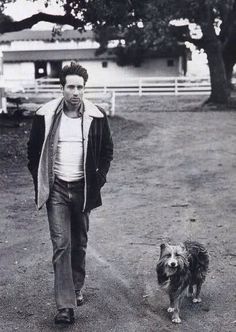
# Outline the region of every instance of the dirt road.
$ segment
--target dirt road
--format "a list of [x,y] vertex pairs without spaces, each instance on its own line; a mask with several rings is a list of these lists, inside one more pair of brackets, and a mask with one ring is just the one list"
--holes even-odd
[[[143,98],[136,102],[131,96],[119,101],[116,117],[110,120],[115,146],[115,156],[107,183],[103,190],[103,206],[91,214],[85,297],[86,303],[76,311],[76,323],[73,327],[59,328],[54,326],[53,319],[55,312],[53,289],[53,275],[51,263],[51,247],[45,210],[38,212],[34,209],[32,184],[26,168],[25,145],[29,133],[30,121],[24,121],[18,129],[1,127],[0,154],[1,177],[0,182],[1,201],[0,230],[0,331],[7,332],[18,331],[22,332],[57,331],[109,332],[166,332],[174,330],[181,332],[199,331],[232,332],[236,329],[235,305],[236,301],[235,282],[236,257],[235,236],[236,190],[236,112],[208,112],[188,111],[187,103],[180,109],[186,112],[161,112],[164,108],[155,102]],[[209,274],[202,290],[202,303],[194,306],[186,299],[183,304],[181,316],[183,323],[179,326],[173,326],[167,311],[168,297],[157,288],[155,268],[159,253],[159,246],[164,240],[177,243],[186,239],[197,240],[207,245],[211,257]],[[170,102],[174,110],[178,109],[173,98]]]

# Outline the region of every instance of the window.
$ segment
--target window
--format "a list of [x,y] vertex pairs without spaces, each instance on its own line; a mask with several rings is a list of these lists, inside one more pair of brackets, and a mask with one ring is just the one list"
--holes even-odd
[[167,62],[167,66],[169,67],[173,67],[174,65],[174,60],[172,59],[168,59]]
[[47,62],[45,61],[36,61],[34,65],[35,65],[35,76],[36,80],[37,78],[46,77],[47,75]]
[[109,67],[108,66],[108,62],[107,61],[103,61],[102,63],[102,67],[105,68]]

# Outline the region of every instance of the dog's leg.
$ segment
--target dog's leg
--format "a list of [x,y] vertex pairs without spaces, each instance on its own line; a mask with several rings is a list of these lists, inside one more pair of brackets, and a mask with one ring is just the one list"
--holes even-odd
[[174,312],[175,308],[174,309],[174,304],[175,300],[174,302],[174,296],[173,295],[169,295],[170,299],[170,304],[167,310],[167,312],[171,313]]
[[166,310],[171,313],[172,313],[172,318],[171,318],[173,323],[181,323],[181,320],[179,316],[179,310],[180,298],[179,296],[175,297],[172,294],[170,297],[170,307]]
[[198,282],[196,286],[196,293],[193,298],[192,302],[195,303],[199,303],[201,302],[201,298],[199,297],[202,285],[202,282]]
[[193,286],[191,283],[188,287],[187,293],[187,297],[193,297]]

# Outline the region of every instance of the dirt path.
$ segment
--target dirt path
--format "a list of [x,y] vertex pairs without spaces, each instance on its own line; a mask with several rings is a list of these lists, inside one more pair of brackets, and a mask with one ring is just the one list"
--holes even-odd
[[[103,206],[91,214],[86,286],[85,290],[86,304],[76,311],[76,325],[64,329],[70,331],[97,332],[103,331],[128,332],[165,332],[174,330],[182,332],[196,331],[235,332],[235,304],[236,300],[235,285],[236,252],[235,243],[236,183],[236,112],[159,112],[155,104],[137,104],[127,110],[127,103],[133,103],[133,99],[127,99],[119,104],[117,115],[111,122],[115,145],[115,156],[109,177],[109,181],[103,191]],[[34,208],[32,194],[32,186],[25,164],[25,143],[27,139],[30,123],[26,121],[20,128],[1,128],[0,152],[3,157],[0,164],[1,168],[0,265],[0,331],[7,332],[18,331],[22,332],[61,331],[52,324],[55,310],[53,292],[53,275],[51,263],[51,244],[49,238],[45,211],[37,212]],[[162,241],[169,241],[177,243],[186,239],[195,239],[207,244],[211,257],[210,270],[202,291],[202,304],[194,306],[186,300],[183,304],[182,313],[183,324],[177,327],[172,324],[166,311],[168,303],[166,295],[157,289],[155,266],[159,253],[159,246]]]

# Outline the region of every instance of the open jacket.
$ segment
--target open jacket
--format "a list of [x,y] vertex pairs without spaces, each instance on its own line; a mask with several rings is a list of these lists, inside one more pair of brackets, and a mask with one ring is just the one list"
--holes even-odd
[[[84,99],[84,111],[82,117],[82,129],[84,153],[84,175],[85,179],[84,198],[84,202],[83,211],[89,211],[101,205],[102,204],[100,190],[106,181],[106,176],[110,166],[110,163],[113,158],[113,143],[106,114],[102,109],[96,106],[88,100]],[[53,185],[55,176],[54,171],[54,165],[57,147],[60,121],[63,108],[64,98],[57,98],[45,104],[37,111],[33,121],[32,127],[28,144],[28,168],[32,175],[35,188],[35,199],[38,210],[46,203]]]

